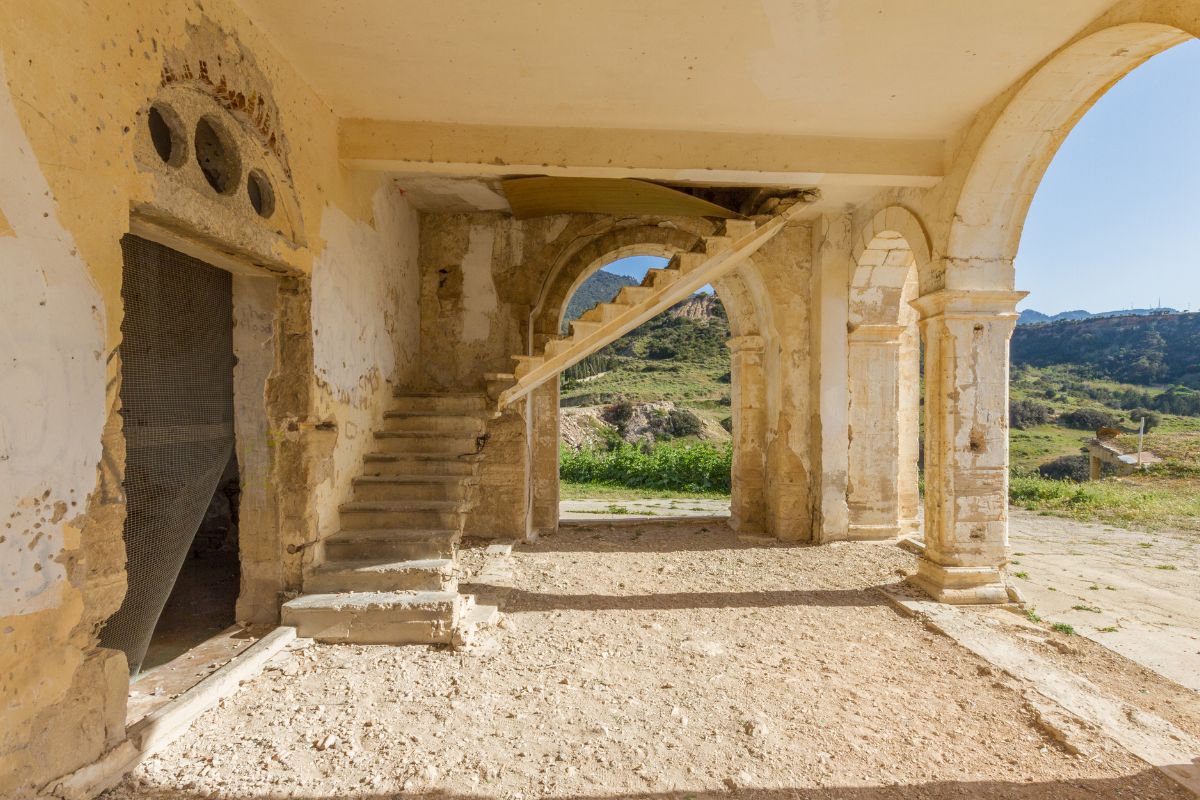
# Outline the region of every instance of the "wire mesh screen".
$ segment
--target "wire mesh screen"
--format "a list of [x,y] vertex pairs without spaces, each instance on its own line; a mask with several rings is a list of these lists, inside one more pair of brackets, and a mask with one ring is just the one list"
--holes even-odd
[[122,366],[121,402],[127,450],[124,487],[128,503],[123,535],[126,548],[128,587],[122,606],[106,623],[100,635],[102,645],[125,651],[132,674],[139,670],[157,622],[234,446],[233,413],[232,275],[156,243],[127,234],[122,240],[124,263],[122,294],[125,312],[120,351]]

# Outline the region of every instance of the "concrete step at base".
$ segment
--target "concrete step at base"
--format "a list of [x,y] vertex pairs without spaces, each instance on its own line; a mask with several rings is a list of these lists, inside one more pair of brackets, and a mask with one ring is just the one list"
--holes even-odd
[[482,413],[490,411],[492,407],[487,397],[482,394],[416,393],[405,393],[397,392],[390,405],[392,410],[413,413],[448,414]]
[[304,580],[304,588],[307,593],[320,593],[386,591],[457,591],[457,585],[453,560],[448,558],[399,561],[373,559],[349,561],[328,561],[318,567]]
[[422,500],[418,501],[358,501],[344,504],[338,508],[343,530],[356,530],[372,528],[423,529],[460,529],[468,511],[466,504],[459,500]]
[[378,450],[385,453],[441,455],[447,457],[474,454],[478,449],[477,436],[437,433],[385,431],[376,431],[374,435]]
[[434,529],[422,530],[379,528],[376,529],[344,530],[324,540],[325,561],[397,560],[415,560],[453,558],[460,533],[457,529]]
[[395,432],[437,432],[458,435],[477,436],[483,433],[485,428],[485,418],[482,413],[474,415],[458,414],[435,414],[389,411],[384,414],[383,430]]
[[472,455],[464,457],[446,456],[431,454],[406,454],[375,451],[364,456],[364,476],[401,475],[454,476],[469,477],[475,474],[479,456]]
[[475,478],[454,476],[449,477],[409,475],[365,475],[354,479],[354,501],[421,501],[425,500],[452,501],[469,504],[472,492],[479,482]]
[[455,592],[353,592],[307,594],[285,603],[282,608],[281,623],[297,628],[297,636],[329,643],[383,644],[448,644],[453,642],[457,622],[470,608],[470,602]]

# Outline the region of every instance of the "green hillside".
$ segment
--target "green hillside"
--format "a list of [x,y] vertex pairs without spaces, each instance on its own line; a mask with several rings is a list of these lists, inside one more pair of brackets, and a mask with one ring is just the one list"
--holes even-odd
[[565,333],[567,323],[578,318],[586,311],[599,303],[610,302],[624,286],[638,285],[639,281],[633,278],[601,270],[588,278],[576,291],[568,303],[563,324]]
[[1200,313],[1109,317],[1018,326],[1012,340],[1012,361],[1014,365],[1048,366],[1071,365],[1095,378],[1142,386],[1177,384],[1200,389]]
[[653,319],[562,373],[561,403],[565,406],[585,406],[607,404],[621,398],[636,403],[669,400],[682,407],[707,411],[711,415],[728,415],[730,362],[726,342],[729,337],[729,327],[724,308],[714,295],[697,295]]

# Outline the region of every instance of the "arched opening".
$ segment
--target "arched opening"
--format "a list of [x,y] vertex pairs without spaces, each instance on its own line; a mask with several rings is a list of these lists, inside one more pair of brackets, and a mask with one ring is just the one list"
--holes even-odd
[[[1195,22],[1178,9],[1155,8],[1161,19],[1131,4],[1108,15],[1122,24],[1100,24],[1054,54],[992,107],[978,115],[974,129],[964,137],[962,166],[945,183],[953,194],[940,216],[947,225],[939,234],[939,258],[918,300],[926,346],[926,520],[925,555],[915,580],[937,598],[953,602],[1002,602],[1010,596],[1003,573],[1015,553],[1009,548],[1010,450],[1010,344],[1017,321],[1016,305],[1026,293],[1014,291],[1016,255],[1032,201],[1052,160],[1077,123],[1119,80],[1152,57],[1191,38]],[[1032,574],[1020,556],[1007,575],[1017,591],[1024,591],[1022,574]],[[1077,275],[1086,276],[1086,265],[1075,265]]]
[[909,304],[917,297],[917,264],[912,248],[902,233],[890,229],[877,232],[857,258],[849,291],[848,336],[849,445],[847,491],[850,539],[884,539],[915,531],[919,523],[920,340],[915,309]]
[[[1185,602],[1175,583],[1187,566],[1164,565],[1163,551],[1191,540],[1200,511],[1195,452],[1200,445],[1200,361],[1195,357],[1200,315],[1186,312],[1200,300],[1200,284],[1187,256],[1200,206],[1195,191],[1200,171],[1194,143],[1200,134],[1200,42],[1190,40],[1153,55],[1076,110],[1060,140],[1033,154],[1029,202],[1005,220],[1019,241],[1012,267],[1018,286],[1029,291],[1011,340],[1009,579],[1043,619],[1090,637],[1183,683],[1195,674],[1181,666],[1193,654],[1163,631],[1176,623],[1158,610]],[[1105,524],[1105,542],[1078,536],[1088,522]],[[1142,42],[1143,48],[1173,41],[1179,32],[1165,31]],[[1048,577],[1055,564],[1069,559],[1070,570]],[[1117,570],[1112,541],[1124,541]]]
[[[560,444],[564,518],[724,516],[728,514],[734,446],[733,377],[729,343],[736,322],[722,300],[720,289],[708,288],[663,313],[565,371],[560,378]],[[640,285],[650,270],[665,268],[669,259],[657,254],[620,255],[600,262],[578,277],[559,314],[559,331],[566,331],[571,322],[596,304],[611,301],[623,287]]]

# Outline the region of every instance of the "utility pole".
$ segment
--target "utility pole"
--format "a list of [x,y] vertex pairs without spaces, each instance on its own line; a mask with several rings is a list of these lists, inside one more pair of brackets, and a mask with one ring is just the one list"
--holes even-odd
[[1137,465],[1139,470],[1143,469],[1142,464],[1143,441],[1145,429],[1145,417],[1141,416],[1138,442]]

